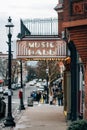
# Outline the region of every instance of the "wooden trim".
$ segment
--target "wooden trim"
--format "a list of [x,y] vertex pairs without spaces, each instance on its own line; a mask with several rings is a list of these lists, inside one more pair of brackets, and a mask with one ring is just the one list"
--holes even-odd
[[70,27],[80,26],[87,25],[87,19],[83,19],[85,20],[78,20],[67,22],[63,22],[62,27],[64,28],[67,27],[65,28]]

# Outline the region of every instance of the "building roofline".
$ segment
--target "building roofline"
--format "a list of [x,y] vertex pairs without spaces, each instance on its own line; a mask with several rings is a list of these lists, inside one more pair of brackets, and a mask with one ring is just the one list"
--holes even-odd
[[27,35],[21,39],[19,40],[60,40],[59,36],[57,35]]

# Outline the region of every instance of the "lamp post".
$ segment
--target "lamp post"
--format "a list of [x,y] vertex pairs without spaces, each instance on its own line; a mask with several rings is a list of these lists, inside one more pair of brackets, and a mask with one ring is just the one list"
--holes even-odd
[[47,78],[46,76],[47,82],[47,105],[49,102],[49,90],[48,83],[49,79],[48,72],[49,74],[49,69],[47,67],[46,72],[47,76],[46,74]]
[[8,43],[7,41],[8,45],[8,110],[7,117],[4,123],[5,126],[7,127],[11,126],[11,127],[15,126],[14,118],[12,116],[12,96],[11,83],[11,57],[12,59],[11,52],[11,42],[12,34],[12,30],[14,26],[11,22],[12,19],[9,17],[8,22],[8,24],[4,26],[6,27],[8,32],[7,31],[8,35],[7,33],[8,39]]
[[22,72],[23,72],[22,69],[22,60],[20,60],[20,68],[21,72],[20,70],[21,78],[21,91],[19,92],[21,92],[20,105],[20,110],[24,110],[25,109],[23,101],[23,83]]

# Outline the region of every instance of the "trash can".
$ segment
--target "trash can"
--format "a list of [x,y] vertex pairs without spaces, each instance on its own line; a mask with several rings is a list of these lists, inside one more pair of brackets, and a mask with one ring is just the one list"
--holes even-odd
[[33,106],[33,97],[28,97],[27,102],[28,107],[29,106]]

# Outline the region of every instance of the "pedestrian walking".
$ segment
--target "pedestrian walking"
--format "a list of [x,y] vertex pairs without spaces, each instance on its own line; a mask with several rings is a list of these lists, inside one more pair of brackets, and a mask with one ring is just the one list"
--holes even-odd
[[52,92],[50,92],[49,99],[49,104],[52,105],[53,103],[53,96]]
[[53,104],[56,105],[57,96],[58,88],[57,84],[55,84],[52,89],[53,93]]
[[54,91],[53,96],[53,104],[56,105],[57,93],[58,92]]
[[47,95],[44,91],[43,96],[44,103],[46,103],[46,99]]
[[58,101],[58,105],[61,106],[63,105],[63,92],[60,90],[59,89],[57,97]]
[[37,93],[37,97],[36,98],[39,104],[41,97],[41,92],[39,90]]

